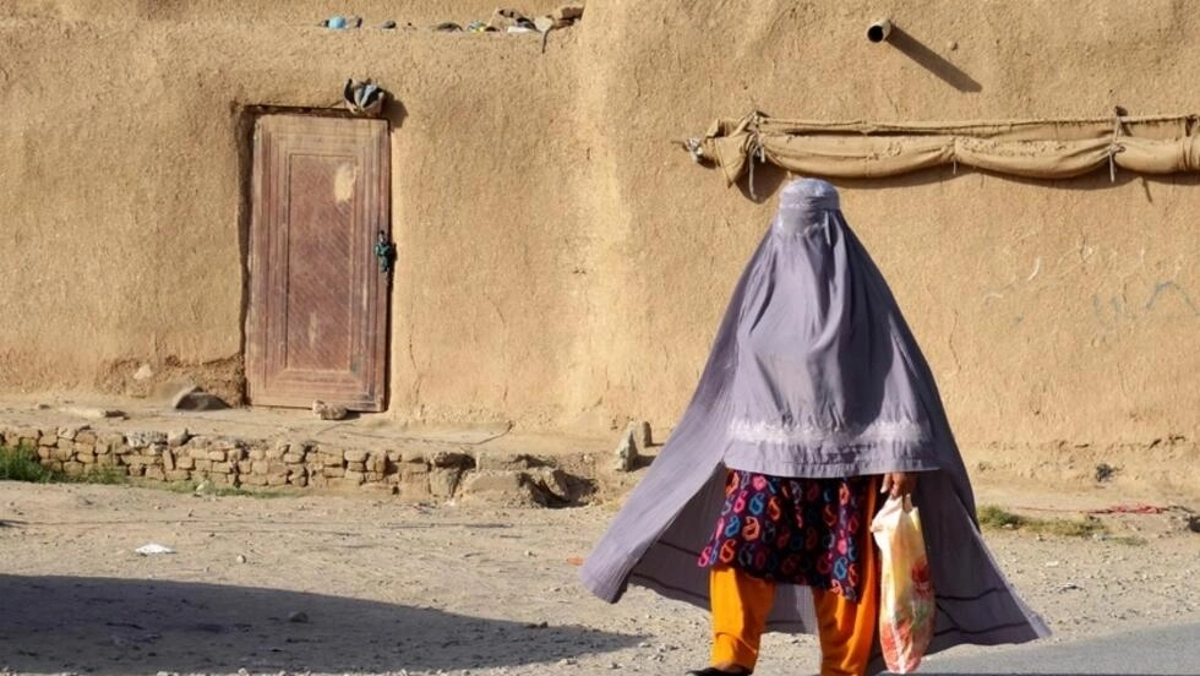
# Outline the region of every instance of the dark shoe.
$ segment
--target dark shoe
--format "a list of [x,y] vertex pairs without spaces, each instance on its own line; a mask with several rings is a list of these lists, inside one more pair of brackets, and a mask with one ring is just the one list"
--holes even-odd
[[687,672],[689,676],[751,676],[754,672],[738,666],[737,671],[727,671],[713,667],[708,667],[704,669]]

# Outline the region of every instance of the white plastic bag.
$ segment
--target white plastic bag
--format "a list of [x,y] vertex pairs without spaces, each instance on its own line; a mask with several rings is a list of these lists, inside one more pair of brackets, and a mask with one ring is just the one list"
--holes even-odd
[[881,568],[879,634],[885,663],[889,671],[898,674],[907,674],[916,670],[932,638],[936,607],[918,511],[912,504],[911,497],[889,498],[872,522],[871,530],[879,551]]

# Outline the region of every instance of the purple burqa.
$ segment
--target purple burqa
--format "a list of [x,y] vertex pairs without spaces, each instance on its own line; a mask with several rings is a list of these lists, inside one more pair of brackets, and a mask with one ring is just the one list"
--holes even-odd
[[[806,179],[790,182],[782,191],[778,213],[737,284],[695,394],[671,437],[581,569],[582,583],[605,601],[616,602],[631,582],[708,609],[709,571],[696,565],[698,556],[711,534],[722,504],[727,468],[794,477],[838,477],[895,472],[921,472],[913,500],[920,509],[938,611],[930,653],[963,643],[992,644],[1025,642],[1050,634],[1045,624],[1017,596],[986,549],[977,526],[973,493],[931,372],[882,275],[843,218],[836,189],[825,181]],[[817,627],[809,588],[781,583],[767,627],[772,630],[814,633]],[[871,671],[883,668],[876,658]]]

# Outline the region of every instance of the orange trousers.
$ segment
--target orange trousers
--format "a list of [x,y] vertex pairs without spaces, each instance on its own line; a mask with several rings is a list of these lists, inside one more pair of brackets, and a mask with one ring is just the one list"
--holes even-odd
[[[879,560],[867,525],[863,530],[862,594],[859,602],[847,601],[841,594],[813,588],[813,594],[822,654],[821,676],[863,676],[866,671],[878,621]],[[775,583],[750,576],[730,566],[714,566],[710,574],[713,642],[711,664],[719,668],[742,667],[752,671],[757,662],[760,642],[775,597]],[[867,512],[874,515],[878,482],[871,483]]]

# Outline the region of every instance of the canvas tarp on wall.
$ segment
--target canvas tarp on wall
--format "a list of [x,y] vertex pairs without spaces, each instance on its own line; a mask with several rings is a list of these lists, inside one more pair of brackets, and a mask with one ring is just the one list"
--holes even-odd
[[773,119],[756,112],[738,120],[718,120],[702,138],[689,139],[683,143],[697,161],[711,160],[721,167],[730,185],[753,168],[752,157],[800,174],[838,178],[887,177],[939,166],[968,166],[995,173],[1042,179],[1074,178],[1105,166],[1150,174],[1200,171],[1200,131],[1196,115],[984,122],[936,122],[909,124],[881,124],[861,122],[829,123]]

